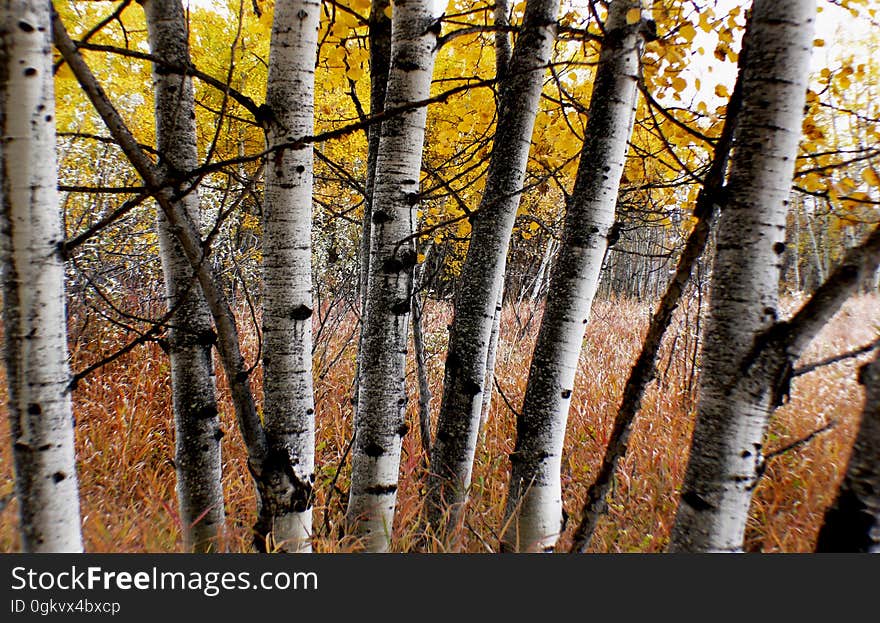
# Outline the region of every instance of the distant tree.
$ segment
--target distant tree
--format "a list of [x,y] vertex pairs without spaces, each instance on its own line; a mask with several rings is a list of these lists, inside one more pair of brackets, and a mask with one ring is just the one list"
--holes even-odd
[[64,289],[64,261],[60,250],[64,235],[58,198],[55,147],[55,106],[51,50],[50,3],[29,0],[4,0],[0,5],[0,175],[2,207],[0,214],[6,378],[16,493],[19,504],[22,549],[27,552],[79,552],[83,551],[71,405]]

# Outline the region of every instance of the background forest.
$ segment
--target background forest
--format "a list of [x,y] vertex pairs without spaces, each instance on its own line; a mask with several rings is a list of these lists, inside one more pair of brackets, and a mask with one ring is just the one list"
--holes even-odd
[[[58,207],[63,220],[64,281],[81,547],[90,552],[305,550],[324,552],[371,550],[495,552],[505,550],[656,552],[685,547],[673,537],[702,390],[714,257],[731,243],[718,230],[729,160],[738,156],[734,118],[751,114],[749,94],[736,84],[751,3],[728,0],[599,0],[400,2],[377,0],[218,0],[183,4],[186,46],[157,24],[178,23],[172,0],[54,1],[53,6],[72,43],[53,50]],[[819,0],[811,45],[792,186],[787,188],[774,271],[763,272],[779,304],[755,333],[783,324],[826,286],[840,283],[840,270],[859,248],[859,272],[805,343],[785,339],[788,369],[761,391],[767,426],[746,494],[748,509],[740,545],[745,551],[812,552],[845,475],[866,403],[865,394],[880,335],[876,241],[880,196],[880,4],[874,0]],[[573,386],[562,391],[564,446],[558,461],[561,528],[527,541],[518,528],[527,490],[540,491],[541,477],[510,476],[532,408],[526,391],[557,265],[571,239],[565,217],[601,228],[594,288],[587,305]],[[209,462],[216,466],[215,504],[184,503],[182,470],[201,441],[182,454],[184,399],[175,391],[169,353],[182,351],[185,334],[214,361],[179,364],[193,373],[206,364],[210,384],[192,392],[217,404],[199,405],[201,435],[214,440],[193,490],[210,489]],[[405,318],[402,348],[371,342],[372,323],[391,323],[367,307],[381,280],[372,278],[392,189],[407,185],[413,227],[387,242],[402,262],[394,315]],[[393,484],[357,485],[359,468],[374,457],[355,435],[386,398],[399,405],[398,445]],[[0,422],[0,552],[40,549],[23,541],[13,456],[15,409]],[[596,141],[621,144],[620,185],[611,187],[607,222],[574,209],[592,171],[578,173]],[[615,102],[602,69],[632,78],[631,135],[597,131],[602,101]],[[475,231],[515,196],[500,259],[467,261]],[[424,146],[414,154],[418,181],[382,177],[413,161],[390,156],[391,135],[423,114]],[[419,11],[434,55],[427,67],[400,71],[403,24]],[[232,376],[221,325],[201,281],[197,271],[209,271],[234,320],[242,374]],[[148,164],[138,165],[97,106],[75,57],[85,61]],[[163,205],[179,204],[197,219],[201,264],[194,268]],[[481,377],[474,392],[455,373],[446,354],[467,360],[456,340],[481,345]],[[454,326],[469,296],[489,302],[485,338]],[[473,437],[472,464],[451,478],[437,474],[453,441]],[[404,402],[379,383],[392,376],[380,356],[390,350],[402,353]],[[493,187],[517,143],[528,147],[521,175]],[[191,78],[193,154],[180,146],[191,132],[167,123],[184,108]],[[534,131],[524,140],[503,120],[525,118],[532,99]],[[382,536],[358,518],[389,502]],[[617,34],[639,52],[629,60],[608,53]],[[257,433],[243,414],[242,380],[251,389]],[[4,8],[4,42],[16,24],[20,1]],[[264,428],[269,448],[256,468],[253,438]],[[304,364],[280,371],[277,361],[296,350]],[[317,39],[299,38],[283,25],[302,22]],[[306,420],[272,422],[278,411],[305,413]],[[501,268],[481,286],[475,271],[489,264]],[[470,428],[440,413],[472,413]],[[425,73],[423,93],[400,85]],[[634,365],[651,344],[657,349],[646,368]],[[315,81],[312,101],[302,98],[307,75]],[[696,253],[688,245],[696,232],[705,238]],[[146,176],[149,165],[173,182]],[[284,213],[282,200],[300,208]],[[3,383],[0,404],[11,399]]]

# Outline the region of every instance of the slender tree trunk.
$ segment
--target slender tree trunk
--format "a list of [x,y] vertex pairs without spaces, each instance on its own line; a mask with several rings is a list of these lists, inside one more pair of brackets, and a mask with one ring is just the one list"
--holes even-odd
[[461,284],[456,298],[445,370],[444,388],[436,436],[432,452],[427,505],[429,521],[443,536],[457,524],[467,498],[480,423],[487,359],[498,299],[503,285],[508,247],[522,191],[532,134],[544,77],[555,39],[559,0],[529,0],[526,5],[523,23],[500,93],[497,128],[485,188],[478,211],[472,218],[472,236],[462,271]]
[[750,26],[748,55],[743,72],[743,106],[737,130],[726,201],[718,227],[717,250],[713,274],[711,301],[703,348],[698,414],[690,457],[670,545],[672,551],[740,551],[752,492],[758,481],[762,443],[773,399],[771,393],[739,382],[758,337],[777,322],[779,272],[784,248],[785,218],[801,127],[816,6],[812,0],[755,0]]
[[3,0],[0,16],[0,175],[2,206],[0,221],[3,280],[3,315],[9,412],[16,493],[19,503],[22,549],[26,552],[79,552],[83,550],[75,456],[73,422],[70,396],[64,285],[64,263],[60,250],[64,235],[57,193],[53,83],[49,3],[26,0]]
[[866,398],[859,429],[844,478],[835,501],[826,511],[824,521],[819,533],[816,548],[816,552],[861,552],[880,553],[880,352],[873,360],[861,368],[859,380],[865,388]]
[[640,6],[639,0],[614,0],[610,6],[590,106],[589,119],[574,189],[566,213],[561,250],[553,269],[544,313],[532,361],[522,411],[517,420],[517,441],[511,458],[512,468],[502,546],[507,551],[548,550],[554,548],[562,527],[561,456],[567,419],[582,342],[614,218],[619,186],[635,115],[639,62],[644,42],[641,23],[627,24],[627,12]]
[[420,291],[423,287],[424,263],[420,263],[414,268],[413,289],[410,295],[411,300],[412,326],[412,336],[418,382],[418,415],[420,439],[426,462],[430,456],[431,438],[431,417],[430,404],[432,396],[428,379],[426,344],[423,329],[423,300]]
[[287,477],[269,484],[263,492],[259,523],[263,532],[272,534],[273,546],[286,551],[305,552],[311,549],[315,438],[314,397],[312,371],[312,323],[311,238],[313,172],[313,151],[310,143],[277,148],[313,133],[314,72],[320,9],[320,0],[278,0],[274,11],[266,101],[271,114],[267,135],[267,148],[276,150],[268,157],[263,222],[264,310],[263,314],[264,424],[270,460],[283,467],[277,472]]
[[[353,534],[360,538],[368,551],[385,551],[390,543],[397,488],[401,441],[408,428],[405,419],[406,404],[405,371],[412,274],[417,258],[413,237],[418,200],[422,150],[428,109],[420,107],[383,121],[381,130],[373,198],[369,273],[365,322],[360,363],[358,396],[352,464],[352,481],[346,520]],[[386,96],[386,109],[429,97],[440,22],[432,15],[432,3],[426,0],[398,0],[393,7],[391,65]]]
[[[160,249],[168,307],[175,309],[168,337],[175,427],[175,461],[177,480],[177,493],[185,547],[188,551],[205,552],[218,550],[225,520],[222,480],[220,440],[222,436],[216,400],[212,352],[214,337],[210,315],[199,287],[194,282],[193,270],[170,228],[167,220],[160,210],[158,217]],[[163,167],[171,174],[196,168],[198,161],[192,78],[153,65],[153,82],[155,97],[156,143]],[[190,64],[187,26],[180,0],[144,0],[143,7],[145,12],[151,49],[155,55],[170,65],[184,67]],[[194,189],[177,202],[195,223],[199,222],[199,195]]]
[[[369,21],[370,78],[371,82],[370,97],[370,114],[374,115],[382,112],[384,108],[391,58],[391,21],[386,12],[390,5],[390,0],[372,0]],[[366,307],[370,251],[372,204],[381,129],[381,124],[372,124],[369,130],[366,181],[360,247],[360,271],[359,294],[363,313]]]
[[[484,378],[480,419],[480,432],[484,431],[487,423],[491,408],[491,400],[493,392],[494,371],[499,337],[504,294],[504,285],[503,280],[498,293],[491,333],[487,352],[485,378]],[[511,38],[507,31],[500,30],[495,33],[496,76],[497,84],[502,85],[507,75],[512,55]],[[509,0],[495,0],[494,18],[495,26],[499,28],[505,28],[510,26],[509,18],[510,8]]]

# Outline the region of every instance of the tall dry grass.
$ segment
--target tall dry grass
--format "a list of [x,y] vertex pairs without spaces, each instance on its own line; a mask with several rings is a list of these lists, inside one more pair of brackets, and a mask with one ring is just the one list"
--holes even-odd
[[[84,379],[73,394],[85,544],[89,552],[169,552],[181,549],[181,526],[176,510],[168,360],[156,344],[146,344]],[[772,459],[754,497],[745,544],[750,551],[811,552],[825,507],[833,500],[855,434],[863,395],[853,372],[863,356],[819,369],[794,381],[790,402],[773,414],[767,450],[785,446],[834,420],[836,425],[810,442]],[[630,443],[630,452],[617,471],[609,513],[601,523],[591,546],[597,552],[659,552],[666,547],[686,462],[695,409],[697,334],[695,301],[682,309],[665,341],[656,381],[649,388]],[[572,404],[563,463],[564,507],[571,518],[560,546],[565,550],[595,469],[600,462],[624,384],[647,325],[650,307],[635,301],[617,300],[596,303],[585,340]],[[346,452],[352,430],[351,390],[355,364],[356,319],[335,309],[316,330],[317,474],[316,482],[315,551],[350,551],[358,545],[339,536],[350,472]],[[470,501],[460,539],[460,549],[471,552],[496,551],[507,485],[508,455],[514,447],[515,411],[522,402],[532,347],[540,320],[538,310],[525,306],[505,309],[491,416],[476,458]],[[223,426],[224,485],[227,508],[226,547],[233,551],[248,551],[255,499],[222,373],[218,378]],[[420,447],[412,399],[410,432],[404,440],[394,549],[407,552],[417,544],[425,461]],[[803,359],[809,362],[863,345],[877,336],[880,296],[862,296],[852,299],[814,343]],[[11,500],[0,512],[0,552],[19,550],[5,389],[0,387],[4,413],[0,421],[0,499]],[[441,392],[449,307],[434,303],[426,309],[425,326],[434,412]],[[89,332],[71,336],[71,366],[78,371],[118,345]],[[258,342],[251,323],[242,321],[243,349],[251,363],[258,357]],[[257,367],[252,381],[260,402],[261,371]],[[410,392],[416,392],[415,372],[410,370]],[[789,310],[799,303],[794,298],[787,302]]]

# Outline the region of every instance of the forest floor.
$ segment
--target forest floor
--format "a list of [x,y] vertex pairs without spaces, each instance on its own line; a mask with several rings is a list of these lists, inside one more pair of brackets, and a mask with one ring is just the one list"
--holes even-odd
[[[139,347],[82,380],[73,395],[84,536],[88,552],[180,552],[182,531],[176,511],[173,439],[168,361],[156,343]],[[832,502],[856,432],[863,394],[855,379],[861,355],[794,378],[790,401],[772,415],[766,452],[785,447],[832,423],[825,431],[771,459],[752,503],[746,537],[746,550],[770,552],[811,552],[826,507]],[[608,515],[603,519],[590,548],[597,552],[660,552],[666,547],[677,502],[677,491],[684,474],[694,414],[698,343],[697,298],[680,312],[665,341],[656,380],[649,388],[635,426],[628,456],[619,466]],[[597,301],[587,330],[568,426],[562,476],[564,505],[570,519],[559,549],[565,551],[594,471],[600,462],[622,391],[648,321],[650,306],[633,300]],[[351,395],[356,343],[355,318],[330,312],[324,324],[316,324],[315,359],[317,419],[317,463],[314,548],[318,552],[351,551],[357,545],[339,538],[350,472],[346,453],[352,429]],[[533,344],[541,318],[525,304],[505,309],[491,417],[477,454],[469,508],[461,535],[463,551],[497,552],[499,526],[502,519],[515,426],[514,410],[521,404]],[[248,551],[255,496],[222,373],[217,379],[221,395],[228,550]],[[409,374],[411,430],[404,440],[394,550],[407,552],[416,541],[425,466],[416,423],[416,374]],[[878,337],[880,295],[853,297],[811,346],[800,365],[860,347]],[[0,383],[0,552],[19,551],[5,388]],[[426,309],[425,327],[433,411],[438,410],[450,309],[444,304],[430,303]],[[125,342],[121,339],[81,332],[71,337],[72,370],[81,370]],[[242,322],[242,341],[249,362],[258,358],[259,343],[250,323]],[[261,369],[256,367],[253,384],[260,402]],[[792,296],[783,303],[787,312],[797,307],[801,299]],[[72,311],[71,328],[81,325]]]

